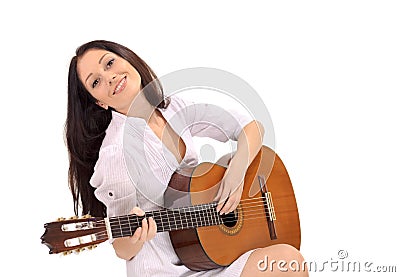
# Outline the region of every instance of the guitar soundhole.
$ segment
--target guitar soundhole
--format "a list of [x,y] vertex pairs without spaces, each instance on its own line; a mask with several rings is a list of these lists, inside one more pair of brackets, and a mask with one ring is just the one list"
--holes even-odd
[[234,211],[227,214],[221,216],[222,220],[224,225],[231,228],[235,226],[237,224],[238,218],[237,213],[238,212]]
[[221,231],[228,235],[235,235],[239,232],[243,225],[243,213],[240,203],[236,210],[230,213],[221,216],[222,222],[222,224],[218,225]]

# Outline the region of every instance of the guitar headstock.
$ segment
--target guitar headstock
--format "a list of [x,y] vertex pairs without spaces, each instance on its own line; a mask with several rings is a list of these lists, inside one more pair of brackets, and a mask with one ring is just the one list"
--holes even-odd
[[85,249],[91,249],[97,246],[98,244],[108,240],[108,236],[106,226],[103,218],[93,217],[87,215],[80,218],[76,216],[68,219],[60,218],[56,221],[44,224],[45,232],[41,237],[42,243],[48,246],[50,250],[48,254],[54,254],[58,253],[69,254],[74,251],[79,252]]

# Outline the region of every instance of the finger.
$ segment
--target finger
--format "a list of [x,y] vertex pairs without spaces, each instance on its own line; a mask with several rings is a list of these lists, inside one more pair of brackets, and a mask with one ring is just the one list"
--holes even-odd
[[139,240],[143,242],[146,241],[148,230],[148,223],[146,218],[145,217],[142,221],[142,232],[140,236]]
[[238,197],[233,197],[231,196],[226,203],[226,204],[221,211],[223,214],[227,214],[234,211],[237,207],[240,202],[240,198],[239,200]]
[[142,228],[140,227],[136,229],[134,233],[131,237],[132,242],[135,243],[139,240],[140,237],[142,232]]
[[155,221],[151,216],[148,221],[149,223],[149,227],[147,236],[147,240],[149,240],[155,237],[157,230],[157,226]]
[[225,205],[221,208],[220,213],[221,215],[229,213],[230,208],[231,209],[234,202],[234,201],[230,196],[225,203]]
[[235,210],[240,202],[242,192],[241,190],[237,190],[231,194],[223,207],[220,212],[223,214],[229,213]]
[[141,209],[138,207],[134,207],[130,212],[130,214],[136,214],[134,215],[144,216],[145,214],[145,212]]
[[217,206],[217,210],[221,215],[223,209],[226,205],[226,203],[229,199],[229,197],[230,191],[223,191],[221,197],[221,198],[218,205]]

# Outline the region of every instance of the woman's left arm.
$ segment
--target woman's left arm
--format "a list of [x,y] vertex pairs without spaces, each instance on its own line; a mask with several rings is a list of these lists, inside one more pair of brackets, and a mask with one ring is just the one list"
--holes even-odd
[[232,212],[239,204],[242,194],[244,182],[244,179],[247,169],[261,148],[263,143],[264,129],[261,123],[254,120],[247,124],[242,130],[238,138],[237,145],[237,150],[235,154],[232,158],[226,170],[218,192],[215,198],[215,200],[219,202],[217,209],[221,214]]

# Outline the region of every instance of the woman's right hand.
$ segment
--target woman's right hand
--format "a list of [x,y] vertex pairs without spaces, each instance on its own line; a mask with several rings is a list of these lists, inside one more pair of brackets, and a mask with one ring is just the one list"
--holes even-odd
[[[142,226],[136,229],[133,235],[129,237],[117,238],[113,241],[113,246],[117,256],[123,259],[128,260],[132,259],[140,251],[142,247],[145,242],[152,239],[155,235],[157,231],[157,227],[154,219],[150,217],[148,220],[145,217],[142,221]],[[129,214],[131,214],[142,216],[146,213],[138,207],[134,207]]]

